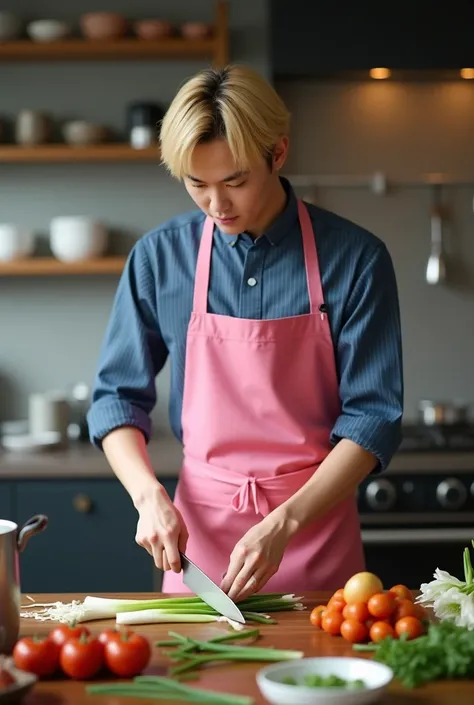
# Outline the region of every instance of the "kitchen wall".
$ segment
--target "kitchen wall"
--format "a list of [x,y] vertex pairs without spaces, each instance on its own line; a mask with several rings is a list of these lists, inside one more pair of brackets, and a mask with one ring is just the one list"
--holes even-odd
[[[425,171],[449,171],[474,177],[472,128],[474,111],[474,84],[324,83],[297,82],[278,85],[293,114],[292,154],[287,173],[368,173],[379,169],[401,181]],[[445,198],[453,213],[447,244],[453,261],[453,285],[448,288],[429,288],[423,280],[429,249],[429,221],[430,193],[426,187],[399,187],[387,196],[376,197],[365,189],[325,188],[315,194],[318,203],[351,218],[377,233],[387,244],[393,256],[399,281],[405,352],[406,416],[413,417],[418,397],[474,397],[472,353],[474,349],[474,215],[472,211],[473,187],[446,188]],[[0,420],[25,417],[28,393],[58,387],[78,380],[91,381],[118,277],[0,279]],[[181,187],[170,180],[158,165],[144,164],[87,165],[0,165],[0,220],[24,223],[45,236],[50,218],[59,214],[91,214],[102,218],[115,230],[114,247],[118,250],[175,213],[192,205]],[[76,63],[0,65],[0,113],[11,116],[25,107],[52,112],[56,118],[83,117],[104,122],[123,131],[125,103],[137,99],[170,100],[180,82],[200,68],[199,62]],[[247,62],[269,75],[266,0],[231,2],[232,60]],[[173,19],[211,19],[212,5],[205,0],[160,0],[159,12]],[[34,16],[72,18],[98,6],[77,0],[63,5],[57,0],[36,2]],[[168,370],[157,379],[160,401],[154,416],[157,428],[167,428]],[[5,0],[1,7],[33,17],[28,0]],[[141,0],[132,14],[138,17],[157,15],[157,4],[151,0]],[[131,12],[132,3],[122,0],[101,0],[100,8]]]
[[[28,393],[64,386],[78,380],[91,382],[118,277],[27,278],[0,278],[0,420],[26,417]],[[51,217],[62,214],[87,214],[102,218],[114,231],[113,249],[123,251],[136,238],[178,212],[194,206],[182,187],[170,179],[158,164],[115,164],[37,165],[0,165],[0,222],[18,222],[33,228],[45,238]],[[84,118],[102,122],[123,134],[125,123],[125,104],[140,99],[170,102],[180,83],[205,65],[198,61],[139,61],[135,62],[92,62],[0,64],[0,114],[12,118],[23,107],[49,112],[56,119]],[[67,4],[56,0],[38,0],[33,7],[29,0],[3,0],[2,7],[30,19],[53,17],[75,21],[81,13],[97,9],[121,11],[131,17],[165,17],[178,22],[186,20],[213,20],[213,0],[143,0],[133,3],[129,0],[70,0]],[[265,75],[269,75],[266,0],[241,0],[229,3],[231,31],[231,59],[253,65]],[[156,382],[161,400],[154,415],[157,428],[167,428],[167,401],[169,381],[168,367]]]

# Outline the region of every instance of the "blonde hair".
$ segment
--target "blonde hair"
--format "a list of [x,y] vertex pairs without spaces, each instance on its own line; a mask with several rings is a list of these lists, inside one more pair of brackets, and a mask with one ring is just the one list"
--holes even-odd
[[197,145],[218,138],[226,139],[238,169],[247,169],[263,158],[269,158],[275,145],[281,137],[287,135],[289,130],[290,114],[283,101],[269,83],[255,71],[245,66],[233,65],[221,70],[206,69],[200,72],[182,86],[171,103],[162,121],[160,131],[161,161],[175,178],[182,179],[189,171],[193,150]]

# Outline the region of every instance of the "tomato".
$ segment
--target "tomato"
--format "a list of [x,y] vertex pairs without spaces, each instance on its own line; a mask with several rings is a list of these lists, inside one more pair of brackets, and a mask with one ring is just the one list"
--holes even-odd
[[84,626],[63,624],[56,627],[49,633],[48,638],[58,645],[60,648],[69,638],[77,638],[84,634],[89,635],[90,631]]
[[65,674],[74,679],[80,680],[90,678],[96,674],[102,667],[104,663],[104,646],[99,640],[91,636],[86,635],[82,635],[78,638],[74,638],[67,641],[61,649],[60,656],[60,665]]
[[389,624],[385,621],[376,621],[370,628],[369,635],[371,642],[377,643],[383,640],[388,636],[395,637],[394,628]]
[[126,633],[127,634],[132,634],[132,632],[128,630],[122,630],[119,628],[112,629],[106,629],[101,632],[97,637],[100,642],[105,646],[108,641],[120,639],[122,634]]
[[313,609],[310,615],[310,621],[312,625],[318,628],[321,628],[321,622],[323,614],[326,609],[326,605],[319,605]]
[[346,583],[344,587],[344,599],[347,604],[357,602],[367,602],[372,595],[383,592],[383,585],[380,579],[375,574],[368,572],[360,572],[351,577]]
[[332,635],[340,635],[340,628],[344,618],[341,613],[342,612],[336,611],[326,610],[322,618],[321,626],[324,631]]
[[396,605],[396,600],[387,593],[376,593],[370,597],[367,604],[368,610],[371,615],[380,619],[388,618],[395,611]]
[[402,584],[398,584],[390,588],[389,593],[396,598],[409,600],[413,602],[413,597],[410,591],[406,586]]
[[354,619],[345,619],[341,625],[340,632],[343,638],[352,643],[360,643],[367,639],[369,631],[366,625]]
[[123,634],[120,639],[115,639],[108,641],[104,648],[105,662],[109,670],[119,677],[126,678],[131,678],[142,672],[149,662],[151,654],[151,649],[149,641],[143,636],[135,633]]
[[345,619],[354,619],[360,622],[364,622],[370,617],[368,609],[366,604],[362,602],[358,602],[354,603],[348,604],[343,608],[343,615]]
[[345,589],[341,588],[337,590],[336,590],[331,599],[340,599],[344,600],[344,590]]
[[327,605],[327,609],[331,611],[335,611],[343,613],[342,612],[343,610],[346,605],[346,603],[343,599],[339,598],[332,597],[329,601]]
[[396,600],[396,607],[392,617],[394,623],[405,617],[410,616],[417,616],[416,611],[416,607],[412,601],[404,598],[399,598],[401,599]]
[[52,676],[58,669],[60,647],[48,638],[25,637],[18,640],[15,645],[13,651],[13,658],[15,666],[21,670],[33,673],[40,677]]
[[398,636],[405,635],[408,640],[414,639],[420,636],[423,632],[423,626],[420,620],[412,616],[408,616],[403,618],[396,622],[395,627],[395,631]]

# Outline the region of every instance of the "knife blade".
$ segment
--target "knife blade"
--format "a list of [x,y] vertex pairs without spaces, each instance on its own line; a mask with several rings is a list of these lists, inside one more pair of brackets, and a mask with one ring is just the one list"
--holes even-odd
[[245,619],[237,606],[219,586],[215,583],[194,563],[185,554],[180,552],[181,561],[183,573],[183,581],[186,586],[206,603],[220,614],[239,623],[244,624],[246,623]]

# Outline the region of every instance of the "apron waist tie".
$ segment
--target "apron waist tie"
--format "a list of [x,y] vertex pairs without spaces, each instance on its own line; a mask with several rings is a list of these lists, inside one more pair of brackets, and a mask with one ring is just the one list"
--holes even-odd
[[234,511],[239,512],[245,512],[251,505],[256,515],[261,514],[266,517],[270,511],[268,502],[264,492],[259,483],[258,479],[251,477],[246,479],[232,497],[231,505]]

